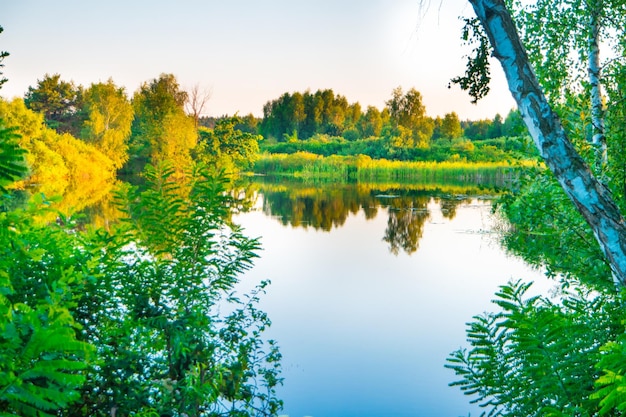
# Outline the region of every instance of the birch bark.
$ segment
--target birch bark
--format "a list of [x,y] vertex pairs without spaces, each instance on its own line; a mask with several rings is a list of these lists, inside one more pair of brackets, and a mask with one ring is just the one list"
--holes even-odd
[[502,65],[509,87],[532,137],[545,163],[552,171],[560,184],[591,227],[598,242],[612,269],[615,280],[620,287],[626,285],[626,223],[609,192],[593,175],[588,166],[576,151],[569,139],[559,119],[550,106],[540,87],[529,61],[514,24],[503,0],[469,0],[490,41],[494,51],[494,55]]
[[600,63],[600,47],[599,49],[600,35],[601,15],[602,7],[601,0],[597,0],[588,2],[589,11],[588,66],[588,74],[591,90],[590,98],[591,100],[591,118],[593,130],[592,143],[596,150],[596,162],[601,169],[608,164],[608,159],[606,139],[605,135],[604,112],[600,76],[601,72]]

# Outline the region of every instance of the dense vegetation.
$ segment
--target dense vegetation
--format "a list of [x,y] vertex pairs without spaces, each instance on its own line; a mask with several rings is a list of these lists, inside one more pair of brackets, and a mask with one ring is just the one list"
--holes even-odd
[[[491,416],[622,416],[626,408],[624,287],[601,248],[587,220],[574,205],[557,179],[561,172],[529,171],[516,189],[500,202],[497,210],[511,222],[503,231],[504,242],[511,251],[532,264],[545,268],[547,275],[555,279],[557,288],[554,295],[528,296],[530,283],[516,280],[502,286],[496,295],[494,311],[475,316],[467,327],[468,345],[452,353],[447,362],[458,378],[453,385],[458,386]],[[603,183],[604,190],[624,212],[626,205],[624,182],[624,90],[626,57],[622,35],[626,26],[625,2],[576,2],[565,0],[554,2],[508,2],[528,52],[526,57],[533,66],[550,105],[576,149]],[[470,81],[488,78],[488,57],[491,53],[487,36],[478,20],[468,19],[464,38],[474,40],[475,55],[468,57],[468,74],[456,80],[469,88]],[[473,96],[479,99],[487,84],[474,83]],[[611,58],[601,63],[598,57],[600,44]],[[527,116],[538,118],[544,115],[535,114]],[[471,1],[484,6],[484,1]]]
[[239,273],[250,267],[259,243],[244,237],[236,227],[226,222],[228,208],[234,204],[225,195],[222,181],[199,169],[188,174],[192,181],[184,186],[172,180],[175,171],[165,165],[145,168],[146,189],[126,187],[116,200],[123,217],[109,232],[102,229],[79,231],[72,218],[58,217],[63,221],[42,225],[36,218],[47,209],[44,200],[24,210],[1,212],[0,307],[2,358],[0,369],[0,406],[5,415],[36,416],[64,414],[77,416],[134,415],[274,415],[281,405],[274,392],[278,379],[280,356],[275,345],[260,338],[270,321],[255,305],[266,283],[250,294],[239,296],[233,291]]
[[[232,129],[237,119],[222,119],[216,129],[197,132],[194,122],[182,110],[184,92],[180,92],[173,76],[165,75],[142,86],[131,103],[113,82],[93,84],[89,89],[77,88],[56,76],[47,76],[21,100],[0,101],[0,413],[4,416],[275,416],[283,405],[274,392],[280,380],[280,354],[276,344],[262,336],[271,321],[256,305],[268,282],[263,282],[247,294],[235,290],[240,273],[250,268],[259,248],[258,240],[246,238],[240,229],[229,221],[231,211],[242,205],[228,193],[227,180],[216,168],[249,161],[240,152],[256,152],[257,137]],[[114,215],[99,228],[85,223],[73,214],[104,199]],[[141,169],[141,187],[115,182],[118,169]]]
[[[287,93],[263,106],[263,118],[228,116],[217,119],[202,118],[198,98],[180,88],[174,75],[166,74],[142,84],[131,97],[111,80],[79,87],[55,74],[45,76],[20,99],[0,100],[0,348],[0,411],[6,415],[42,416],[49,415],[130,416],[275,415],[282,404],[276,397],[280,355],[274,343],[261,337],[270,320],[255,307],[266,282],[249,295],[233,293],[238,274],[251,266],[259,246],[229,221],[229,210],[241,203],[229,196],[223,172],[251,171],[339,181],[437,181],[489,175],[497,177],[536,158],[516,110],[488,121],[461,121],[454,112],[435,119],[428,116],[419,91],[394,89],[384,109],[366,108],[328,90]],[[468,346],[450,354],[448,365],[457,375],[457,385],[494,416],[573,416],[622,415],[626,408],[624,291],[615,291],[611,270],[588,225],[570,203],[552,175],[538,165],[497,206],[512,226],[502,232],[508,249],[531,263],[543,267],[560,284],[558,297],[526,297],[529,284],[517,280],[503,286],[496,296],[497,311],[477,316],[468,325]],[[591,163],[622,209],[626,208],[623,87],[624,83],[624,2],[586,3],[591,11],[564,0],[556,7],[541,3],[515,12],[536,68],[552,103],[581,154]],[[589,58],[587,24],[602,16],[605,35],[613,36],[616,59],[605,64],[606,107],[598,114],[592,103],[594,84],[579,73],[580,59]],[[72,214],[102,202],[114,190],[105,207],[116,214],[97,227],[87,226]],[[393,248],[415,251],[418,233],[403,241],[393,236],[387,236]],[[606,160],[596,158],[604,152],[597,134],[599,115],[606,125]],[[118,175],[139,175],[138,186],[116,183]],[[486,66],[484,44],[480,44],[478,61],[470,61],[467,67]],[[289,196],[280,196],[285,211],[294,211]],[[568,31],[543,31],[544,27],[560,27],[569,22]],[[339,221],[347,210],[339,210],[332,221]],[[313,198],[310,210],[320,206]]]

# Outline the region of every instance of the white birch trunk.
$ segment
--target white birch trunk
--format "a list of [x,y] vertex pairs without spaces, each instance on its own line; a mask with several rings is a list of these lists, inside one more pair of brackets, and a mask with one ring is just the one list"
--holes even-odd
[[600,60],[600,50],[599,46],[600,32],[600,16],[602,8],[601,0],[589,1],[589,28],[588,51],[589,55],[588,60],[588,74],[591,90],[591,118],[593,131],[592,134],[592,144],[596,151],[596,162],[600,168],[605,167],[608,162],[607,146],[605,135],[604,112],[602,96]]
[[515,26],[503,0],[469,0],[473,7],[489,39],[494,51],[494,55],[502,65],[509,87],[532,137],[547,166],[552,170],[560,184],[591,227],[602,250],[611,266],[615,279],[621,287],[626,285],[626,225],[623,218],[609,192],[592,174],[588,166],[576,151],[566,134],[559,119],[549,105],[530,66],[526,52],[521,42]]

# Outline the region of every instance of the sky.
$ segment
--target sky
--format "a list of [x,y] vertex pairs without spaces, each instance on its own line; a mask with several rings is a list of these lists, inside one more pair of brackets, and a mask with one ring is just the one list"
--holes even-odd
[[428,116],[434,117],[455,111],[463,121],[492,118],[498,113],[505,116],[514,105],[498,63],[492,66],[493,79],[489,95],[476,105],[471,104],[469,96],[455,85],[448,89],[450,79],[463,73],[465,66],[464,56],[470,51],[460,40],[462,23],[458,16],[470,16],[473,12],[468,0],[172,0],[0,0],[0,24],[5,30],[0,36],[0,50],[10,52],[1,70],[8,81],[0,91],[3,98],[20,97],[47,74],[61,74],[61,79],[85,86],[111,79],[131,96],[140,86],[164,73],[173,73],[184,90],[197,86],[212,93],[204,112],[206,116],[262,114],[263,105],[285,93],[330,89],[365,108],[370,105],[382,109],[396,87],[421,91]]

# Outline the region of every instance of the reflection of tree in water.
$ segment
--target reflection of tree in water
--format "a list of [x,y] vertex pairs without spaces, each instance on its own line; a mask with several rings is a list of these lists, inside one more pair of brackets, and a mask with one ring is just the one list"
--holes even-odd
[[401,251],[411,254],[417,251],[425,223],[429,218],[428,204],[433,198],[440,204],[442,216],[450,220],[455,217],[458,206],[472,199],[455,191],[450,191],[439,188],[429,189],[400,186],[380,187],[375,185],[353,184],[326,185],[318,187],[299,184],[279,184],[259,184],[259,189],[263,196],[263,209],[266,214],[280,220],[282,224],[297,227],[311,227],[327,231],[343,225],[350,214],[356,214],[362,210],[366,219],[374,219],[378,214],[381,207],[388,207],[388,221],[383,241],[387,242],[392,253],[397,254]]
[[445,197],[438,200],[443,217],[450,220],[454,219],[456,215],[456,211],[459,205],[466,203],[471,201],[471,198],[463,197],[457,197],[451,196],[453,197]]
[[424,224],[430,216],[427,205],[430,199],[428,196],[417,196],[413,197],[407,197],[397,198],[390,201],[388,222],[383,240],[390,244],[390,251],[396,256],[401,249],[410,254],[414,253],[419,248],[419,241],[422,237]]
[[[275,191],[263,190],[264,198],[263,209],[266,214],[278,216],[283,224],[290,224],[295,227],[311,227],[328,231],[344,224],[349,214],[356,214],[363,207],[376,207],[376,201],[369,193],[365,194],[353,187],[339,187],[327,188],[287,189]],[[369,209],[370,215],[375,216],[376,208],[373,215]]]

